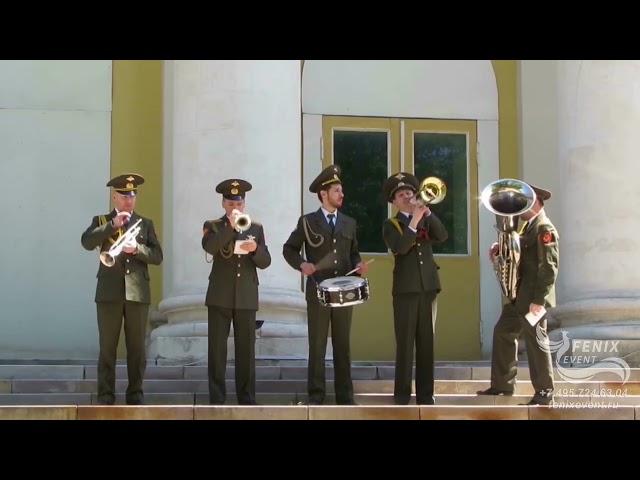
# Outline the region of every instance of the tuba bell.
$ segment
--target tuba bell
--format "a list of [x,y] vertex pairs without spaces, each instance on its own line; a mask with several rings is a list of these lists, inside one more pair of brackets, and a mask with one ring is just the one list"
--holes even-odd
[[481,201],[488,210],[496,215],[496,223],[495,227],[498,232],[498,255],[492,256],[493,264],[498,282],[501,288],[503,295],[511,301],[515,300],[518,280],[518,269],[521,253],[519,228],[519,216],[532,208],[536,200],[536,195],[531,186],[522,181],[514,179],[501,179],[491,183],[484,188],[481,195]]
[[426,177],[420,184],[416,197],[416,201],[424,205],[433,205],[442,202],[446,196],[447,190],[446,184],[438,177]]

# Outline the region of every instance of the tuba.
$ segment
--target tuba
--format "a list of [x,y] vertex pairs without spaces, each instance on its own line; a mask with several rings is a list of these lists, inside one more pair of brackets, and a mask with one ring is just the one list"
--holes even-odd
[[416,202],[426,205],[430,205],[440,203],[445,198],[447,191],[445,183],[437,177],[426,177],[420,184],[416,197]]
[[491,183],[484,188],[481,195],[481,201],[488,210],[496,215],[496,223],[495,227],[498,232],[498,254],[492,257],[494,269],[503,294],[511,301],[515,300],[518,278],[518,267],[521,255],[520,242],[520,235],[518,231],[519,216],[533,207],[537,196],[531,186],[522,181],[514,179],[501,179]]
[[233,210],[233,214],[235,217],[236,230],[241,233],[247,230],[251,227],[251,220],[249,215],[245,213],[242,213],[238,210]]
[[100,253],[100,260],[106,267],[111,267],[116,263],[116,258],[122,251],[125,245],[135,240],[140,231],[141,227],[139,225],[143,219],[138,219],[133,225],[129,227],[123,235],[118,238],[108,251],[104,251]]

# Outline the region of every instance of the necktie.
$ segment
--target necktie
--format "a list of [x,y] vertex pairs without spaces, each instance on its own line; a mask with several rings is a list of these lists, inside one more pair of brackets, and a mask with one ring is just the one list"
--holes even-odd
[[329,224],[333,233],[335,229],[335,224],[334,222],[335,214],[328,214],[327,217],[329,221]]

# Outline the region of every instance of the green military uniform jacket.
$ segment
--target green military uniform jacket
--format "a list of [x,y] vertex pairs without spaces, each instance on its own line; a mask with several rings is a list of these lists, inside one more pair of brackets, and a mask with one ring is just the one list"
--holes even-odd
[[356,234],[356,220],[338,211],[336,220],[334,235],[321,209],[302,216],[298,220],[296,228],[283,246],[283,255],[288,264],[300,272],[300,265],[305,261],[300,253],[303,245],[307,262],[317,264],[322,260],[320,267],[326,266],[307,278],[306,291],[307,300],[311,300],[317,296],[316,285],[326,279],[344,275],[354,268],[361,261]]
[[[128,225],[133,225],[138,219],[142,219],[140,231],[136,238],[138,245],[138,252],[134,254],[128,254],[123,251],[116,257],[116,263],[111,267],[107,267],[100,262],[97,276],[98,280],[96,290],[95,301],[109,303],[127,301],[137,302],[145,304],[150,304],[150,294],[148,264],[159,265],[163,259],[162,249],[156,235],[152,221],[139,215],[134,211],[131,216]],[[112,244],[118,237],[118,230],[113,227],[111,221],[116,215],[116,209],[105,215],[93,217],[91,225],[84,232],[81,237],[82,246],[88,251],[100,247],[100,252],[108,251]],[[126,230],[126,226],[121,229],[122,234]]]
[[[231,227],[226,215],[218,219],[206,221],[203,228],[202,248],[214,257],[206,297],[206,305],[234,309],[258,310],[259,306],[258,291],[259,282],[256,268],[265,269],[271,264],[271,258],[266,244],[262,225],[252,222],[250,228],[243,233],[239,233]],[[247,239],[250,234],[258,245],[256,251],[243,255],[233,254],[235,240]]]
[[385,220],[383,227],[383,236],[385,243],[394,255],[395,261],[393,276],[393,287],[392,294],[415,293],[434,290],[439,292],[441,288],[438,272],[439,268],[433,258],[432,244],[445,241],[448,237],[447,231],[442,223],[433,212],[427,217],[422,219],[418,224],[418,233],[422,227],[424,234],[424,239],[409,228],[409,218],[399,211],[395,217]]
[[530,303],[541,305],[548,309],[555,306],[555,285],[559,264],[559,257],[558,234],[554,226],[543,210],[529,224],[520,238],[520,244],[521,254],[519,266],[519,278],[515,303],[516,310],[523,315],[528,312]]

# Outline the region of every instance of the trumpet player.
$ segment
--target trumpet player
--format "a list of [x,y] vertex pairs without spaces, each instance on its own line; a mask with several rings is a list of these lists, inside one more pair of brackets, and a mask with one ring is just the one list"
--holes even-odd
[[237,403],[243,405],[255,405],[255,345],[256,313],[258,309],[258,282],[257,268],[264,269],[270,265],[271,259],[266,243],[262,225],[252,221],[248,215],[244,214],[246,192],[252,190],[252,185],[243,179],[229,179],[217,184],[216,191],[222,195],[222,204],[225,214],[218,219],[205,221],[203,228],[202,247],[209,254],[213,256],[213,260],[205,302],[208,309],[208,360],[209,404],[223,404],[226,398],[225,377],[227,354],[227,343],[231,322],[233,322],[235,355],[235,376]]
[[[97,368],[97,400],[99,404],[111,405],[115,403],[116,354],[123,318],[127,353],[128,386],[126,392],[126,404],[144,404],[143,379],[146,366],[145,335],[150,299],[148,264],[158,265],[162,262],[163,254],[151,220],[141,216],[135,210],[138,187],[144,183],[144,178],[137,174],[124,174],[113,178],[107,183],[107,187],[112,187],[112,200],[115,208],[108,214],[93,217],[91,224],[81,236],[82,246],[89,251],[99,247],[101,254],[106,254],[114,244],[120,244],[124,235],[126,240],[117,254],[111,249],[113,264],[109,266],[103,262],[99,263],[98,278],[95,297],[99,338],[99,356]],[[138,235],[132,237],[129,227],[134,225]]]
[[[547,405],[552,402],[554,388],[552,362],[548,340],[547,330],[546,309],[555,306],[555,283],[558,271],[559,259],[558,232],[544,211],[544,204],[551,196],[551,191],[530,185],[535,193],[535,200],[531,207],[519,216],[525,223],[521,226],[519,243],[521,252],[517,270],[518,279],[513,300],[509,299],[503,306],[501,315],[494,329],[491,371],[491,387],[485,390],[478,391],[478,395],[503,395],[510,396],[514,394],[517,371],[517,353],[518,337],[524,335],[526,343],[531,382],[535,392],[528,405]],[[494,262],[499,253],[498,243],[491,245],[489,254]]]
[[394,402],[399,405],[406,405],[410,402],[414,351],[416,360],[416,404],[434,404],[434,356],[435,304],[437,295],[441,289],[437,266],[433,257],[432,244],[443,242],[449,237],[443,224],[425,203],[415,198],[419,188],[418,179],[410,173],[400,172],[386,179],[383,188],[384,196],[398,211],[395,217],[385,220],[383,227],[384,242],[394,255],[393,286],[392,290],[396,347]]

